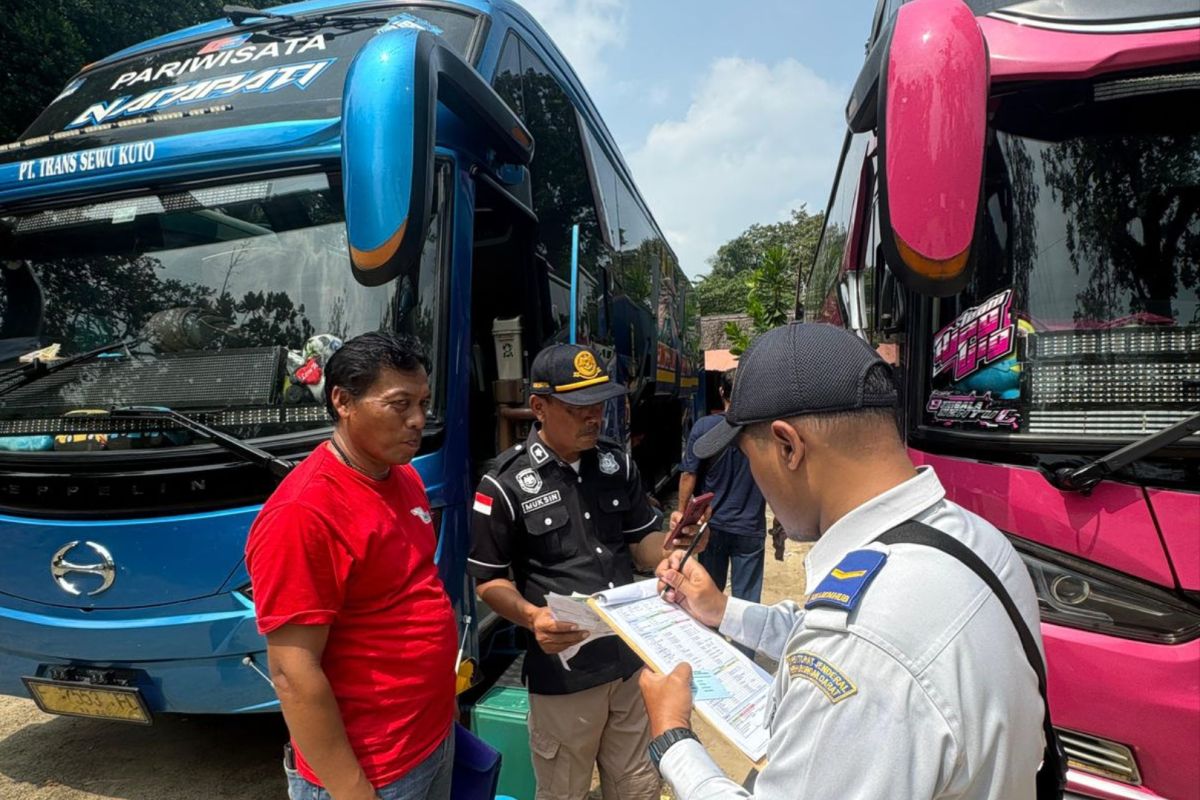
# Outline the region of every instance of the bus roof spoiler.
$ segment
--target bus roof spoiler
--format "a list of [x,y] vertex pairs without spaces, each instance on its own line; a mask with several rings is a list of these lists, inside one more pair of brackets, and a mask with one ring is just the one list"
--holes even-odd
[[[871,51],[847,111],[851,127],[873,123],[879,142],[880,227],[885,258],[891,269],[908,288],[930,296],[949,296],[962,290],[970,276],[972,246],[979,226],[987,123],[987,105],[990,79],[986,42],[973,14],[962,0],[914,0],[899,8],[894,20]],[[872,61],[879,73],[876,81],[869,80]],[[866,107],[874,106],[874,120]]]
[[429,32],[403,28],[377,35],[360,50],[347,75],[343,99],[342,132],[342,160],[346,223],[353,273],[358,282],[372,287],[386,283],[418,264],[433,210],[434,151],[438,141],[438,104],[444,106],[462,122],[467,131],[456,136],[477,144],[475,149],[493,154],[487,168],[499,170],[505,165],[525,166],[533,159],[533,137],[509,107],[473,69]]

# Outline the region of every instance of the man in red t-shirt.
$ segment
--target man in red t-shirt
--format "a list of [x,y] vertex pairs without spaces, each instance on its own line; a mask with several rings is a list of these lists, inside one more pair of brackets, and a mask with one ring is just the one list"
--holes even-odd
[[454,742],[456,620],[433,561],[437,541],[422,480],[410,463],[420,444],[430,396],[427,360],[418,342],[384,333],[369,333],[347,341],[326,365],[324,390],[327,407],[335,422],[333,435],[291,472],[265,504],[250,531],[246,553],[260,633],[267,637],[269,668],[293,742],[285,760],[291,800],[408,800],[449,798]]

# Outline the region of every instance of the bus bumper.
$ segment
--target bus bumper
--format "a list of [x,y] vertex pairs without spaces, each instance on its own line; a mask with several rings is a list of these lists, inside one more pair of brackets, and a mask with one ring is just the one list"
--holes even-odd
[[1200,737],[1200,639],[1173,645],[1139,642],[1043,623],[1042,630],[1048,668],[1049,693],[1055,727],[1081,732],[1126,747],[1137,765],[1136,780],[1112,780],[1072,768],[1068,789],[1082,796],[1115,800],[1122,798],[1200,798],[1200,767],[1194,754]]
[[222,714],[278,711],[278,701],[268,680],[254,668],[266,673],[265,640],[257,633],[252,602],[238,592],[228,592],[196,600],[146,608],[83,611],[76,609],[33,604],[0,595],[0,694],[29,697],[22,677],[53,677],[67,666],[77,670],[118,671],[132,679],[151,713]]

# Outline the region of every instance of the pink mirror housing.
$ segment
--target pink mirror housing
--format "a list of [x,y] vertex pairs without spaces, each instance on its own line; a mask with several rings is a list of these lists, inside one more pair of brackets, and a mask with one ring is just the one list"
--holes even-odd
[[961,290],[969,278],[970,255],[979,220],[985,146],[989,84],[988,55],[985,40],[972,12],[961,0],[916,0],[900,7],[890,33],[879,86],[878,126],[880,150],[881,229],[885,254],[890,267],[907,286],[926,295],[949,296]]

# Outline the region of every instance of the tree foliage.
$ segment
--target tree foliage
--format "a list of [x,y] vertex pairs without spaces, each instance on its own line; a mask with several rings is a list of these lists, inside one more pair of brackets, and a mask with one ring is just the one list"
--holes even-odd
[[787,259],[783,267],[789,287],[789,297],[794,299],[798,276],[812,262],[824,219],[823,213],[810,214],[806,207],[792,210],[790,220],[766,225],[755,224],[721,246],[709,261],[711,271],[697,282],[696,289],[702,312],[707,315],[723,313],[749,313],[747,283],[754,271],[762,266],[770,249],[778,247],[784,249]]
[[747,311],[751,318],[751,328],[748,332],[732,322],[726,322],[725,332],[731,343],[730,351],[735,357],[743,353],[753,338],[773,328],[786,324],[788,320],[788,312],[794,304],[795,292],[794,268],[788,268],[793,262],[788,251],[781,245],[773,245],[766,250],[759,265],[751,270],[745,281]]
[[[14,141],[83,66],[141,41],[198,23],[220,18],[225,0],[189,0],[185,2],[167,2],[157,0],[15,0],[0,16],[0,70],[6,90],[0,98],[0,142]],[[242,5],[261,7],[274,4],[273,0],[239,0]]]
[[[1191,306],[1200,283],[1200,153],[1196,149],[1200,135],[1072,138],[1040,154],[1050,192],[1060,205],[1067,222],[1066,250],[1075,273],[1087,275],[1085,287],[1077,296],[1077,321],[1111,320],[1138,313],[1148,313],[1164,319],[1179,319],[1181,312]],[[1105,165],[1105,170],[1081,170],[1080,165]],[[1181,324],[1196,323],[1196,319],[1182,319]]]

